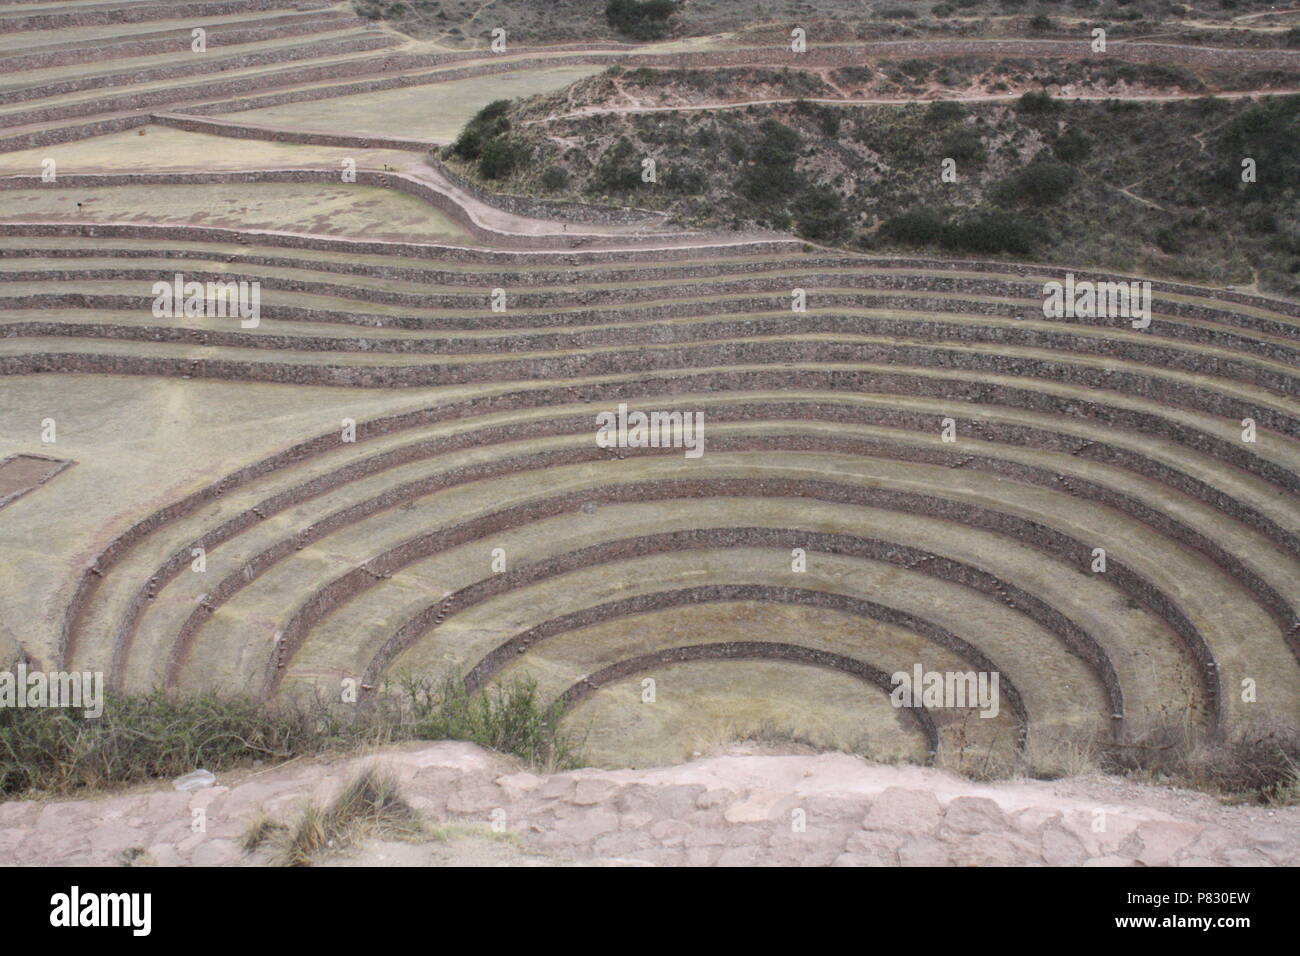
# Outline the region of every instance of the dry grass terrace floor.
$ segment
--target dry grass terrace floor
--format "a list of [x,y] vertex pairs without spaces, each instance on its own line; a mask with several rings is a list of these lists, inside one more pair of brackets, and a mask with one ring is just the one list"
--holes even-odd
[[393,150],[345,148],[241,139],[185,131],[163,126],[149,125],[112,134],[25,150],[0,153],[0,175],[39,175],[44,159],[54,158],[59,174],[130,172],[187,172],[199,169],[210,171],[318,167],[340,168],[343,159],[354,159],[359,168],[379,169],[410,157]]
[[468,233],[447,216],[418,198],[384,188],[341,183],[337,185],[284,183],[124,186],[51,190],[9,190],[4,192],[5,218],[11,222],[33,221],[173,223],[241,229],[259,229],[395,241],[457,241],[466,239]]
[[330,98],[225,114],[222,119],[266,126],[335,132],[356,135],[399,136],[451,143],[471,117],[490,102],[552,92],[603,70],[601,66],[531,70],[487,75],[431,85]]

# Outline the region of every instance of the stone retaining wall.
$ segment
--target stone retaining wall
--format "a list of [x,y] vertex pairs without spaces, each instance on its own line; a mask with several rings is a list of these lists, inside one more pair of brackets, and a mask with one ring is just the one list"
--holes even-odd
[[[129,59],[189,50],[191,42],[190,27],[148,34],[135,39],[121,38],[115,41],[111,38],[98,39],[94,47],[85,46],[0,56],[0,73],[13,73],[83,63],[101,63],[115,59]],[[367,22],[343,11],[324,11],[207,26],[207,46],[210,51],[238,45],[367,26]]]
[[[564,328],[569,336],[588,335],[572,327],[619,322],[649,322],[740,313],[779,313],[781,318],[748,319],[753,328],[779,332],[805,329],[830,320],[870,322],[904,331],[926,327],[924,317],[900,319],[835,316],[826,310],[839,308],[880,309],[1045,321],[1038,306],[1042,293],[1039,283],[980,277],[952,277],[845,271],[782,276],[734,275],[725,267],[705,265],[682,271],[722,273],[722,280],[663,285],[611,286],[649,280],[560,271],[544,275],[444,273],[440,280],[464,285],[466,278],[482,284],[476,291],[404,292],[241,271],[180,270],[192,281],[259,281],[261,289],[420,309],[463,310],[469,315],[429,317],[358,313],[342,309],[313,309],[269,303],[265,318],[380,327],[419,328],[439,331]],[[1124,317],[1072,317],[1051,319],[1052,324],[1106,328],[1120,335],[1105,342],[1108,355],[1128,342],[1140,350],[1140,338],[1174,338],[1253,354],[1284,363],[1296,363],[1300,329],[1293,323],[1153,295],[1151,325],[1139,334]],[[142,287],[172,275],[170,270],[119,268],[10,270],[0,272],[0,294],[5,282],[139,282]],[[0,308],[108,308],[138,311],[149,307],[152,296],[72,291],[0,297]],[[1295,339],[1295,345],[1242,335],[1232,330],[1169,321],[1169,317],[1194,320]],[[510,312],[484,314],[492,288],[504,287]],[[808,292],[809,313],[788,312],[788,292],[796,286]],[[987,326],[980,333],[1010,337],[1045,333]],[[520,284],[558,287],[563,291],[510,291]],[[612,287],[568,291],[576,277],[585,285],[607,284]],[[584,309],[565,308],[576,301],[593,307]],[[289,267],[312,269],[310,261]],[[855,288],[877,290],[864,293],[845,291]]]
[[12,152],[79,140],[119,132],[148,124],[149,120],[147,116],[137,114],[115,116],[82,124],[54,127],[7,135],[0,135],[0,152]]
[[[735,661],[776,660],[824,668],[851,675],[889,695],[895,687],[888,674],[856,659],[804,646],[774,642],[737,642],[730,641],[671,648],[621,661],[587,676],[561,694],[557,702],[567,710],[603,686],[675,663],[702,661]],[[922,705],[900,709],[900,717],[926,736],[930,764],[937,753],[940,741],[934,715]],[[1023,749],[1027,728],[1022,724],[1016,743]]]
[[[714,497],[788,497],[862,506],[942,518],[1012,538],[1073,566],[1086,568],[1091,558],[1091,546],[1036,522],[964,502],[878,487],[862,487],[814,479],[755,478],[651,480],[586,488],[520,505],[458,525],[426,533],[386,551],[319,588],[296,609],[281,631],[280,640],[268,659],[263,692],[267,697],[275,692],[288,663],[304,643],[312,627],[334,609],[416,561],[452,547],[561,514],[573,512],[586,503],[606,504]],[[1167,595],[1141,575],[1112,561],[1108,563],[1108,581],[1169,623],[1201,669],[1207,704],[1217,728],[1223,719],[1218,666],[1202,635]],[[540,468],[599,459],[603,450],[594,448],[534,455]],[[1099,647],[1087,661],[1100,675],[1110,664]],[[181,661],[197,627],[185,634],[174,663]],[[638,455],[680,454],[678,449],[636,449]],[[454,483],[456,473],[477,474],[482,465],[454,470],[445,477]],[[190,621],[202,623],[197,611]]]
[[[866,456],[985,471],[1019,482],[1068,492],[1125,513],[1163,535],[1201,552],[1259,597],[1284,633],[1296,616],[1294,610],[1266,583],[1205,535],[1125,494],[1084,479],[1067,478],[1047,470],[989,456],[923,448],[887,441],[802,436],[766,438],[724,436],[710,444],[731,451],[800,449],[812,453]],[[350,465],[284,491],[235,516],[177,552],[151,575],[123,618],[114,660],[124,660],[138,617],[159,587],[189,566],[192,547],[213,548],[259,522],[325,492],[380,471],[472,447],[582,432],[590,427],[589,415],[497,426],[414,443]],[[245,562],[239,570],[207,593],[203,611],[210,612],[277,562],[325,536],[372,515],[448,486],[448,476],[438,474],[394,489],[314,523],[309,530],[284,539]],[[891,409],[868,409],[807,403],[762,402],[704,408],[710,420],[723,423],[763,420],[807,420],[879,425],[930,433],[934,416]],[[1004,582],[978,579],[970,569],[943,573],[943,559],[917,553],[890,543],[887,556],[871,551],[872,558],[899,562],[909,568],[921,560],[940,562],[923,570],[997,596],[1060,636],[1077,654],[1105,669],[1095,641],[1063,618],[1034,610],[1037,600]],[[431,626],[469,606],[550,573],[564,573],[590,564],[587,558],[561,558],[553,569],[514,571],[494,576],[431,605],[397,631],[377,657],[383,667]],[[1080,439],[1018,426],[977,426],[964,420],[985,440],[1077,453]],[[1195,482],[1160,465],[1150,469],[1142,458],[1134,470],[1160,480],[1176,475],[1173,486],[1196,495]],[[512,459],[503,471],[500,465],[483,466],[471,473],[474,481],[537,466]],[[1298,550],[1295,536],[1274,527],[1293,554]],[[632,554],[601,552],[600,560],[620,560]],[[866,553],[839,542],[834,553]],[[368,671],[366,683],[375,683],[380,674]],[[709,543],[694,546],[723,546],[709,536]],[[696,532],[682,533],[687,539],[696,540]],[[195,628],[206,615],[196,613]],[[1116,699],[1114,713],[1123,712]]]
[[[466,355],[502,355],[538,351],[570,351],[593,348],[628,347],[788,335],[796,331],[788,317],[660,326],[648,323],[618,329],[458,338],[444,337],[390,339],[249,333],[188,328],[51,321],[0,323],[0,338],[53,336],[269,350],[453,356]],[[1300,394],[1300,377],[1243,360],[1134,341],[1131,337],[1105,338],[1026,328],[997,327],[936,321],[819,314],[799,316],[797,334],[875,335],[1004,345],[1111,357],[1152,366],[1226,378],[1286,394]],[[0,307],[29,308],[36,304],[24,297],[14,297],[10,303],[0,298]],[[1296,354],[1279,348],[1275,360],[1295,362]],[[141,311],[150,308],[151,297],[137,299]],[[262,318],[276,318],[269,311]]]
[[[963,404],[977,402],[1090,419],[1182,444],[1225,461],[1283,487],[1294,487],[1295,476],[1253,455],[1239,446],[1150,413],[1004,386],[953,381],[801,370],[800,387],[837,391],[878,391],[948,398]],[[766,371],[678,376],[673,380],[628,381],[529,390],[493,395],[359,423],[356,437],[362,442],[405,429],[477,415],[575,402],[609,402],[686,394],[701,391],[771,390],[788,386],[788,372]],[[83,575],[68,606],[60,644],[60,659],[66,666],[74,652],[78,621],[102,577],[126,551],[158,528],[255,479],[338,447],[337,435],[331,431],[248,466],[144,518],[112,541],[98,556]],[[1198,480],[1130,451],[1096,443],[1070,449],[1145,475],[1202,500],[1277,539],[1288,534],[1249,507]],[[1035,429],[963,419],[958,423],[991,441],[1024,442],[1054,449],[1078,440]],[[321,477],[319,489],[301,486],[290,491],[286,503],[306,499],[367,466],[355,463],[346,470]],[[248,512],[231,520],[212,535],[234,534],[263,517]],[[416,456],[424,446],[409,446],[396,452],[393,462],[371,459],[370,464],[387,467]],[[872,419],[873,410],[855,409],[849,414],[873,423],[893,424],[891,418]],[[903,427],[925,428],[924,416],[905,415],[896,422]],[[1295,541],[1286,544],[1294,553]]]
[[432,167],[454,185],[483,202],[503,209],[514,214],[531,218],[564,220],[587,223],[660,225],[666,218],[665,214],[651,210],[552,200],[493,192],[454,171],[437,158],[430,157],[428,161]]
[[232,122],[174,113],[155,113],[150,115],[150,121],[157,124],[186,131],[243,139],[361,149],[390,149],[425,152],[435,144],[424,140],[404,138],[345,134],[316,131],[281,129]]
[[[177,18],[177,8],[171,4],[153,4],[140,3],[120,5],[115,8],[71,9],[48,13],[35,13],[0,19],[0,33],[20,32],[118,24],[136,23]],[[283,0],[201,0],[184,4],[185,17],[200,18],[266,10],[283,9],[289,7]],[[328,9],[328,3],[321,2],[318,9]]]
[[[751,233],[681,234],[676,241],[660,236],[661,247],[612,249],[584,248],[570,236],[570,247],[549,252],[464,247],[441,244],[370,241],[205,226],[121,223],[0,223],[0,235],[36,237],[131,238],[185,242],[215,242],[315,250],[358,255],[380,255],[475,263],[536,264],[561,262],[566,265],[634,260],[670,261],[722,254],[749,254],[760,255],[793,254],[806,248],[800,240]],[[623,243],[623,237],[610,237],[610,244]],[[6,178],[0,178],[0,189],[5,188]]]
[[567,379],[626,373],[629,360],[640,370],[678,371],[753,364],[808,363],[900,365],[1045,379],[1086,389],[1108,390],[1236,420],[1251,418],[1261,427],[1300,438],[1300,418],[1226,393],[1153,375],[1029,357],[926,346],[848,342],[778,341],[707,343],[633,352],[625,351],[550,356],[483,363],[432,362],[405,366],[290,363],[50,352],[7,356],[0,362],[0,374],[81,374],[152,375],[339,387],[398,388]]
[[[1034,285],[1016,286],[1015,294],[1040,299],[1042,279],[1063,279],[1070,272],[1080,281],[1150,281],[1155,297],[1166,294],[1204,298],[1300,317],[1300,302],[1144,277],[1065,266],[986,259],[936,259],[901,256],[862,256],[817,249],[790,261],[671,264],[685,258],[707,258],[742,254],[755,257],[804,251],[812,248],[794,238],[755,244],[756,233],[713,233],[721,244],[733,239],[735,245],[689,246],[620,251],[583,251],[564,257],[564,265],[608,263],[618,274],[607,275],[605,270],[583,273],[594,282],[648,282],[666,278],[747,275],[761,271],[826,269],[824,280],[842,285],[851,281],[844,270],[923,270],[937,274],[900,280],[889,276],[877,281],[893,282],[887,287],[975,292],[971,283],[990,281],[942,274],[950,272],[983,272],[1034,279]],[[426,244],[378,243],[322,237],[263,236],[250,232],[261,244],[292,248],[425,258],[437,257],[455,261],[509,262],[510,272],[477,274],[486,287],[572,283],[572,272],[524,270],[525,266],[554,264],[555,255],[465,250]],[[153,249],[114,248],[96,244],[93,257],[212,259],[234,262],[452,284],[465,282],[465,274],[375,264],[264,256],[242,251],[229,255],[162,245]],[[93,238],[156,238],[183,241],[231,242],[240,232],[209,227],[118,224],[0,223],[0,235],[80,237],[95,229]],[[1170,314],[1228,323],[1286,336],[1298,334],[1294,324],[1274,324],[1227,309],[1169,302],[1161,307]],[[4,249],[4,256],[85,258],[83,248]],[[682,233],[682,239],[698,240],[698,234]]]
[[175,62],[169,65],[113,74],[98,74],[74,77],[54,82],[46,81],[30,86],[7,89],[4,95],[6,103],[27,101],[88,90],[125,86],[296,61],[349,54],[391,47],[397,41],[391,36],[371,34],[301,43],[225,57],[201,56],[191,53],[187,43],[176,51]]

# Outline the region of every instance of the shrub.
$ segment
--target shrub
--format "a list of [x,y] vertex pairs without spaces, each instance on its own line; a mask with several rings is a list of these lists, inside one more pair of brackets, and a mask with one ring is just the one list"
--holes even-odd
[[984,157],[983,142],[982,138],[976,130],[963,128],[946,136],[941,145],[942,155],[959,161],[974,162],[982,161]]
[[1003,180],[994,190],[994,195],[998,202],[1009,205],[1021,203],[1044,205],[1055,201],[1065,195],[1073,184],[1076,174],[1071,167],[1053,160],[1038,159]]
[[902,61],[899,65],[899,69],[906,75],[915,80],[919,80],[928,76],[932,73],[936,66],[934,62],[921,59],[909,59]]
[[32,790],[61,793],[182,775],[199,767],[216,770],[256,759],[284,759],[366,741],[382,742],[393,738],[393,728],[379,721],[348,721],[321,705],[268,707],[252,699],[206,695],[178,698],[157,691],[146,695],[110,695],[100,718],[87,719],[80,708],[0,708],[0,794],[10,795]]
[[1103,742],[1099,747],[1103,768],[1108,772],[1168,780],[1197,789],[1268,803],[1294,804],[1300,796],[1300,729],[1280,722],[1258,721],[1240,727],[1225,739],[1203,741],[1180,722],[1157,721],[1125,742]]
[[800,190],[803,179],[794,171],[801,141],[798,132],[773,119],[767,119],[759,127],[760,139],[751,151],[751,161],[742,172],[736,187],[744,197],[757,204],[769,206],[787,199]]
[[490,140],[483,145],[479,159],[479,171],[485,178],[495,180],[509,177],[514,170],[528,159],[531,151],[525,144],[509,137],[500,136]]
[[815,103],[800,99],[794,106],[800,115],[808,116],[816,121],[821,132],[828,137],[833,137],[838,134],[841,123],[841,110],[836,107],[825,104]]
[[1182,252],[1184,248],[1182,236],[1178,231],[1169,227],[1160,227],[1154,235],[1154,242],[1161,251],[1167,254],[1176,254]]
[[800,235],[815,240],[832,242],[843,238],[850,225],[849,216],[845,213],[840,195],[829,187],[818,186],[807,189],[800,195],[796,213],[797,230]]
[[450,154],[466,161],[478,160],[487,144],[493,139],[502,135],[511,128],[507,115],[511,101],[503,99],[494,101],[481,109],[466,125],[449,150]]
[[1026,256],[1047,243],[1045,233],[1014,216],[1001,211],[992,210],[975,213],[957,222],[949,224],[944,230],[942,241],[944,246],[954,250],[986,254],[1006,252]]
[[543,173],[541,177],[541,182],[544,188],[554,191],[566,188],[570,182],[570,178],[569,174],[565,169],[555,166],[550,166]]
[[620,193],[633,191],[641,185],[641,169],[636,157],[636,149],[628,137],[621,137],[618,141],[605,150],[596,166],[591,182],[591,188],[600,193]]
[[1057,158],[1066,163],[1074,163],[1086,158],[1091,151],[1091,142],[1087,135],[1072,126],[1052,141],[1053,152]]
[[937,210],[926,208],[919,208],[905,212],[886,221],[881,227],[880,232],[883,237],[905,245],[916,246],[926,246],[936,244],[940,241],[944,233],[945,223],[944,216]]
[[241,843],[245,852],[251,852],[266,843],[276,847],[275,863],[284,866],[309,866],[319,852],[328,849],[343,849],[364,838],[375,836],[391,839],[413,838],[424,833],[425,827],[419,815],[401,796],[396,777],[371,765],[350,780],[327,807],[322,808],[315,804],[307,805],[296,823],[291,828],[263,815],[255,818],[246,830]]
[[704,175],[699,169],[672,167],[667,172],[663,178],[664,188],[670,192],[683,195],[698,195],[705,192],[707,183]]
[[1050,94],[1042,91],[1028,91],[1017,100],[1015,108],[1018,112],[1028,114],[1045,114],[1055,112],[1061,108],[1061,104],[1052,98]]
[[932,103],[926,109],[925,116],[926,120],[933,123],[948,124],[965,116],[965,110],[959,103],[949,100],[940,100]]
[[605,8],[605,15],[608,22],[615,30],[640,41],[659,40],[668,34],[669,22],[676,9],[676,4],[671,0],[609,0]]

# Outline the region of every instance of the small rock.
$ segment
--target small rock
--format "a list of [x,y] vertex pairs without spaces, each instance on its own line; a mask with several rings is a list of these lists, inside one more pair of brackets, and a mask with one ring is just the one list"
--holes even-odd
[[193,791],[211,787],[215,784],[215,775],[204,769],[197,769],[173,780],[173,787],[179,791]]
[[942,807],[933,792],[889,786],[874,800],[862,824],[864,829],[911,835],[922,835],[932,833],[941,819]]
[[1008,828],[1008,821],[1000,806],[993,800],[981,797],[963,797],[954,798],[948,805],[944,820],[945,824],[953,830],[960,833],[980,833],[1000,831]]

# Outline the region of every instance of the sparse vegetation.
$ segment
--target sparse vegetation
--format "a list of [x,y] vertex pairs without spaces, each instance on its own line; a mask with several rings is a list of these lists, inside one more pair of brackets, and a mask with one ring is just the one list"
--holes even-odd
[[1276,721],[1260,721],[1240,726],[1224,739],[1209,739],[1195,732],[1184,720],[1160,717],[1122,741],[1053,735],[1033,740],[1017,771],[1037,779],[1055,779],[1097,772],[1210,793],[1228,800],[1281,805],[1300,804],[1300,728]]
[[536,682],[529,678],[518,678],[503,685],[495,685],[477,694],[468,694],[459,680],[448,678],[438,682],[405,674],[398,682],[404,705],[410,708],[412,733],[419,739],[448,739],[469,741],[491,749],[517,756],[532,766],[554,770],[567,770],[580,765],[581,743],[558,727],[563,711],[559,702],[546,707],[540,706]]
[[366,838],[411,839],[426,835],[426,828],[418,813],[406,803],[393,776],[371,765],[350,780],[327,806],[307,805],[293,824],[282,824],[260,814],[251,821],[241,842],[244,851],[249,854],[266,844],[274,849],[274,862],[283,866],[309,866],[322,851],[344,849]]
[[[1300,137],[1300,96],[1274,97],[1257,102],[1210,99],[1168,103],[1064,101],[1043,92],[1027,92],[1011,104],[935,104],[904,106],[827,106],[803,101],[715,112],[695,111],[546,118],[563,102],[563,110],[613,94],[607,74],[581,82],[564,93],[521,102],[465,128],[468,141],[501,123],[525,138],[534,158],[498,181],[504,190],[665,210],[675,224],[699,228],[763,228],[789,230],[817,242],[877,249],[900,248],[1052,259],[1212,283],[1260,281],[1263,289],[1284,295],[1300,291],[1299,166],[1286,144]],[[942,158],[956,161],[957,189],[938,181]],[[656,183],[642,181],[642,161],[653,156],[659,172]],[[1257,182],[1242,183],[1242,156],[1255,159]],[[664,71],[648,71],[642,80],[666,91]],[[781,74],[766,70],[764,82],[784,83]],[[923,73],[931,65],[918,59],[908,68]]]
[[454,678],[437,681],[406,676],[370,706],[329,705],[317,700],[266,705],[251,699],[213,695],[123,694],[110,696],[100,718],[86,719],[80,709],[34,708],[0,708],[0,798],[32,793],[67,794],[86,789],[109,788],[151,779],[171,779],[199,767],[216,771],[265,762],[280,762],[304,755],[340,752],[405,740],[465,739],[518,757],[533,766],[566,769],[582,764],[580,743],[559,729],[560,708],[541,706],[534,683],[524,677],[470,696]]

